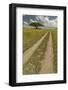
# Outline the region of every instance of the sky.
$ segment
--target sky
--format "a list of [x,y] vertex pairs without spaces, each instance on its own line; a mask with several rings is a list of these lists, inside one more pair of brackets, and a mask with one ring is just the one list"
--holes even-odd
[[57,25],[57,16],[49,16],[37,15],[23,15],[24,27],[28,27],[31,22],[39,22],[43,24],[44,26],[44,28],[50,27],[48,28],[52,27],[55,27],[56,29]]

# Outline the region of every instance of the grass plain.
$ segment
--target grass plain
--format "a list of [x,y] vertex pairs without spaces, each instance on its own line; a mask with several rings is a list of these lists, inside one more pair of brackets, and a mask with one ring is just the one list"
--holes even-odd
[[[53,29],[41,30],[43,29],[34,29],[30,28],[32,29],[28,28],[24,28],[23,33],[23,50],[24,48],[23,53],[33,45],[40,39],[41,39],[41,38],[45,33],[49,32],[53,33],[52,34],[53,41],[53,45],[54,59],[54,73],[58,72],[57,71],[57,30]],[[38,74],[41,68],[41,63],[44,57],[44,54],[46,50],[47,46],[48,39],[49,37],[49,33],[48,33],[46,37],[45,37],[43,41],[35,51],[31,57],[28,61],[29,62],[24,63],[26,64],[23,63],[23,74],[25,75]]]

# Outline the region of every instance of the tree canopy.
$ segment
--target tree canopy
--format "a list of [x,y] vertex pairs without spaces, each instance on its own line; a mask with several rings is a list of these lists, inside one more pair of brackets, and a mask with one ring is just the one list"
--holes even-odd
[[39,26],[43,26],[44,25],[38,22],[32,22],[28,25],[35,27],[37,30]]

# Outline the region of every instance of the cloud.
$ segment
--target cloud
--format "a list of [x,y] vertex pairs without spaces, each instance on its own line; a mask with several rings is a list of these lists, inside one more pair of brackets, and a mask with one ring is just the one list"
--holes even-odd
[[24,24],[27,25],[28,25],[28,23],[24,21]]
[[39,17],[37,16],[36,15],[36,20],[39,21]]
[[51,20],[47,23],[51,26],[49,27],[57,27],[57,19],[52,19],[54,20]]
[[24,27],[28,27],[29,25],[29,23],[34,22],[39,22],[43,24],[45,26],[42,28],[53,27],[57,27],[57,18],[50,17],[48,16],[38,15],[33,18],[30,18],[28,21],[28,18],[25,22],[24,20]]
[[50,20],[48,16],[44,17],[45,16],[36,16],[36,20],[41,22],[41,24],[42,22],[45,27],[57,27],[57,19],[54,19]]
[[44,22],[44,17],[42,16],[36,16],[36,20],[39,21]]
[[28,25],[28,23],[24,21],[24,27],[27,27]]
[[37,20],[30,19],[30,23],[33,22],[37,22]]

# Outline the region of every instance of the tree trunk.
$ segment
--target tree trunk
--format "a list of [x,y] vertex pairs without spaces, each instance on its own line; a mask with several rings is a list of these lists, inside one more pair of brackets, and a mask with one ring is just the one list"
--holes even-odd
[[35,27],[35,29],[38,29],[38,27]]

